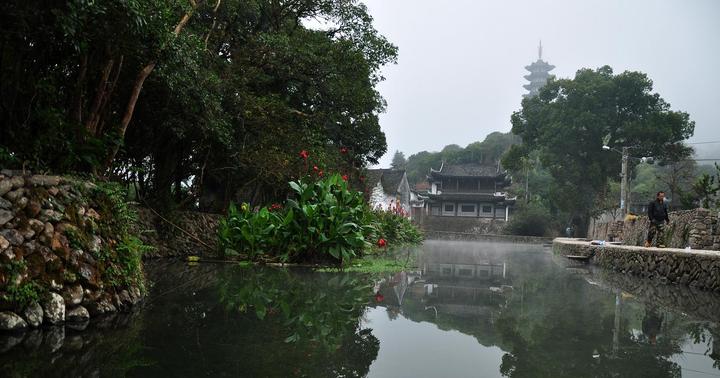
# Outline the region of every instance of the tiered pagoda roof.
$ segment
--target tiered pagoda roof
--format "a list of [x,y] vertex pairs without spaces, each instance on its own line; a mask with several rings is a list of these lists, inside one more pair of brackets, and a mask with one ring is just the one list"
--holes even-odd
[[524,68],[530,72],[529,76],[528,74],[523,77],[531,83],[522,86],[530,93],[525,94],[524,97],[531,97],[537,95],[541,87],[544,86],[550,76],[550,72],[556,67],[542,60],[542,46],[541,42],[538,48],[538,60]]

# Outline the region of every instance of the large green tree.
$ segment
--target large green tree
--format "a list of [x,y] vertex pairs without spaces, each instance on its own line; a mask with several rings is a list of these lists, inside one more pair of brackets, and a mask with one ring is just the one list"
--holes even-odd
[[[397,49],[375,30],[366,7],[356,0],[159,0],[133,0],[118,2],[95,2],[84,0],[31,2],[12,0],[0,3],[0,119],[0,162],[4,166],[22,166],[62,173],[71,171],[94,172],[134,183],[143,199],[164,207],[201,203],[210,208],[220,208],[231,199],[261,202],[284,196],[285,181],[300,174],[305,165],[298,159],[298,151],[309,150],[313,163],[325,169],[349,172],[377,160],[386,152],[386,140],[377,116],[386,104],[376,89],[382,65],[396,61]],[[311,18],[328,27],[320,29],[305,26]]]
[[394,169],[403,170],[406,168],[407,162],[404,153],[398,150],[396,150],[391,163],[391,167]]
[[610,67],[605,66],[595,70],[587,69],[579,70],[573,79],[551,79],[541,90],[538,96],[524,98],[521,109],[512,115],[512,132],[522,138],[523,143],[512,147],[503,160],[505,166],[521,172],[523,162],[533,151],[537,151],[541,163],[554,178],[555,195],[547,199],[561,210],[569,214],[577,229],[583,232],[592,213],[593,207],[599,193],[607,190],[608,180],[618,176],[621,157],[615,152],[602,150],[603,144],[617,150],[629,146],[632,156],[649,156],[672,161],[686,155],[688,150],[680,143],[693,134],[694,124],[687,113],[671,110],[669,104],[653,91],[652,82],[645,74],[638,72],[625,72],[615,75]]

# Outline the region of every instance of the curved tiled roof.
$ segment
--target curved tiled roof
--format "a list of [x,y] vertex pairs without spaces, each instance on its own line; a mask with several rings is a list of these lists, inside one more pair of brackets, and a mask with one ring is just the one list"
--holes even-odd
[[439,170],[431,169],[431,175],[435,176],[450,177],[494,177],[503,176],[505,172],[500,171],[500,167],[496,165],[466,164],[443,164]]

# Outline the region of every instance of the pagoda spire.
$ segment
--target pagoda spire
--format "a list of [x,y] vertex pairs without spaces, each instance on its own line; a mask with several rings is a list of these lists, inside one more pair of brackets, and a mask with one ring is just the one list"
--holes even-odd
[[537,95],[541,87],[544,86],[550,76],[550,72],[556,67],[542,60],[542,41],[540,40],[538,47],[538,60],[524,68],[530,72],[529,76],[528,74],[523,77],[530,82],[522,87],[528,90],[528,93],[523,95],[523,97],[531,97]]
[[538,60],[542,60],[542,42],[540,39],[538,49]]

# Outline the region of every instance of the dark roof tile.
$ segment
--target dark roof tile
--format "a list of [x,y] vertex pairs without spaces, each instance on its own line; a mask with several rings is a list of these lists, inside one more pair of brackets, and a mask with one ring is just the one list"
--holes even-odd
[[431,174],[438,176],[453,177],[495,177],[503,175],[503,171],[502,173],[497,165],[464,164],[443,164],[440,170],[432,170]]

